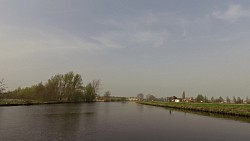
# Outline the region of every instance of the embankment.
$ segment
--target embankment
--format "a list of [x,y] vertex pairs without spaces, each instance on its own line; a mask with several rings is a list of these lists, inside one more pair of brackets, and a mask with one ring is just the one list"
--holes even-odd
[[0,100],[0,106],[16,106],[29,105],[33,105],[48,104],[54,104],[69,103],[77,103],[75,102],[59,101],[41,101],[29,100],[13,99],[3,99],[5,100]]
[[156,106],[171,108],[187,110],[205,112],[210,113],[214,113],[228,115],[239,116],[250,117],[250,104],[226,104],[208,103],[183,103],[165,102],[139,102],[137,103],[142,104]]

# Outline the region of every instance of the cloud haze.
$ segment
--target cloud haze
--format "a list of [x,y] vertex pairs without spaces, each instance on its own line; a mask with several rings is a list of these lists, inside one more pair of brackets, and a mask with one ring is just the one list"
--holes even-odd
[[165,1],[161,0],[153,1],[148,0],[142,1],[96,0],[74,0],[70,1],[64,0],[39,0],[35,1],[27,0],[20,1],[16,0],[11,1],[3,0],[0,5],[0,78],[4,78],[11,91],[19,86],[25,87],[44,81],[53,75],[70,71],[82,74],[85,83],[95,79],[100,79],[102,83],[102,92],[110,90],[112,95],[123,96],[134,96],[138,93],[153,94],[159,97],[163,97],[173,95],[180,96],[184,89],[187,95],[194,96],[201,93],[209,97],[214,96],[240,96],[245,97],[249,95],[250,89],[248,85],[250,81],[250,67],[248,62],[250,51],[250,31],[249,4],[245,1],[238,1],[234,3],[226,1],[206,0],[201,2],[197,0],[185,1]]
[[227,10],[222,12],[223,11],[217,11],[213,12],[213,16],[219,19],[224,20],[231,22],[233,22],[239,20],[241,18],[250,18],[250,11],[246,10],[243,10],[241,6],[242,5],[230,5]]

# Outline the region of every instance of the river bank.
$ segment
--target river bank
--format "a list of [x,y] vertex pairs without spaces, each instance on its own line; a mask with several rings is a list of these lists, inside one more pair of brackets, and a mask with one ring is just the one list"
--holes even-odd
[[139,102],[137,103],[142,104],[156,106],[171,108],[187,110],[205,112],[210,113],[214,113],[227,115],[242,116],[246,117],[250,117],[250,105],[248,104],[226,104],[208,103],[183,103],[165,102]]
[[[56,104],[73,103],[85,103],[87,102],[81,101],[76,102],[72,101],[41,101],[31,100],[15,99],[1,99],[0,102],[0,106],[18,106],[33,105],[50,104]],[[117,98],[108,98],[110,99],[101,100],[93,101],[96,102],[124,102],[128,100],[125,100]]]
[[78,103],[76,102],[60,101],[42,101],[30,100],[14,99],[4,99],[0,100],[0,106],[18,106],[33,105],[48,104],[55,104],[70,103]]

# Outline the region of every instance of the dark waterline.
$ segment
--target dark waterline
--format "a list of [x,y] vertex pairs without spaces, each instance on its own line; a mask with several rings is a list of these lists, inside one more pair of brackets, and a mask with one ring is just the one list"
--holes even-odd
[[161,140],[174,141],[178,140],[193,141],[217,141],[227,141],[250,140],[250,123],[242,122],[221,118],[217,118],[178,111],[157,107],[137,104],[135,103],[104,103],[101,102],[97,103],[71,104],[45,105],[27,106],[5,107],[0,107],[0,141],[17,141],[21,140],[30,141],[81,141],[103,141],[107,140],[112,141],[136,141],[141,140],[145,141]]

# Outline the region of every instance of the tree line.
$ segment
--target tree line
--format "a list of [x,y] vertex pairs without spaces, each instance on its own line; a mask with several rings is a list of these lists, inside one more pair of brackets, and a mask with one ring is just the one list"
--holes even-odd
[[195,97],[195,102],[199,102],[199,103],[203,102],[206,103],[232,103],[241,104],[245,102],[245,103],[250,104],[250,99],[247,97],[245,100],[240,97],[237,97],[237,99],[234,95],[232,99],[231,99],[227,96],[225,99],[222,97],[221,96],[218,98],[211,97],[211,99],[209,99],[205,96],[201,95],[203,94],[198,94],[196,98]]
[[82,78],[80,74],[76,74],[73,72],[69,72],[65,74],[58,74],[53,76],[45,83],[41,82],[37,84],[30,87],[27,87],[23,88],[19,87],[13,91],[11,91],[4,93],[2,92],[5,90],[5,86],[2,79],[2,81],[0,81],[0,90],[1,98],[12,99],[24,99],[29,100],[50,101],[59,101],[78,102],[82,101],[86,102],[90,102],[94,101],[96,97],[99,92],[100,86],[100,81],[98,80],[94,80],[86,85],[84,87]]
[[[4,79],[0,80],[0,96],[1,96],[2,93],[3,95],[4,90],[5,92],[6,86],[4,82],[3,80]],[[0,97],[0,98],[1,98],[2,97]]]
[[[250,104],[250,99],[247,97],[245,100],[240,97],[237,97],[237,99],[234,95],[232,99],[231,99],[227,96],[225,99],[222,97],[221,96],[217,98],[211,97],[211,99],[207,99],[209,98],[206,96],[201,95],[203,94],[199,94],[195,97],[197,98],[192,99],[191,103],[192,102],[203,103],[231,103],[240,104],[245,103]],[[168,100],[165,98],[157,98],[153,95],[151,94],[147,94],[145,97],[143,93],[139,93],[138,95],[137,93],[137,97],[138,101],[161,101],[163,102]],[[185,92],[183,92],[181,100],[182,99],[186,98],[185,97]],[[173,99],[179,99],[175,96],[173,96]]]

